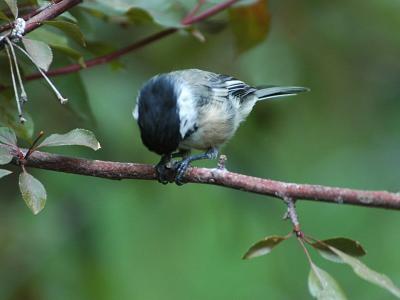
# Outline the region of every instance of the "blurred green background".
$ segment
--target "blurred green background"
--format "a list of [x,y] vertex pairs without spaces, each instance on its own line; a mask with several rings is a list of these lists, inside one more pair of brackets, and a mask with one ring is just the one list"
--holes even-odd
[[[222,151],[228,157],[227,168],[235,172],[286,181],[365,189],[399,191],[400,187],[400,100],[400,35],[399,1],[285,1],[269,0],[271,22],[267,40],[240,55],[235,50],[232,31],[229,26],[217,34],[205,34],[206,42],[202,43],[186,34],[176,34],[126,56],[120,60],[124,68],[115,71],[107,64],[54,80],[71,102],[79,102],[86,91],[95,121],[81,120],[74,113],[60,106],[41,81],[31,82],[27,87],[32,99],[26,109],[35,120],[35,131],[66,132],[78,126],[93,130],[103,146],[97,153],[78,148],[52,150],[61,153],[95,159],[149,163],[156,163],[159,157],[147,151],[141,143],[137,126],[131,115],[138,89],[149,78],[157,73],[193,67],[232,75],[251,84],[299,85],[311,88],[312,92],[283,100],[259,103],[233,139]],[[0,299],[311,299],[307,287],[308,263],[297,242],[291,239],[278,247],[268,256],[244,262],[241,257],[251,244],[267,235],[284,234],[291,230],[290,224],[281,220],[286,207],[277,199],[211,186],[190,184],[180,187],[143,181],[114,181],[39,170],[30,171],[46,185],[48,196],[46,208],[37,216],[32,215],[19,195],[16,174],[2,179],[0,209]],[[369,252],[363,261],[373,268],[390,276],[396,284],[400,284],[399,213],[394,211],[299,201],[298,210],[304,231],[317,238],[344,236],[360,241]],[[349,267],[328,262],[312,251],[315,263],[335,277],[351,299],[393,299],[388,292],[365,282],[355,276]],[[158,29],[143,25],[123,28],[92,19],[81,27],[88,37],[103,39],[118,48]],[[62,57],[56,57],[56,65],[66,65]],[[198,162],[202,166],[214,166],[216,162]],[[215,19],[226,20],[228,15],[223,13]]]

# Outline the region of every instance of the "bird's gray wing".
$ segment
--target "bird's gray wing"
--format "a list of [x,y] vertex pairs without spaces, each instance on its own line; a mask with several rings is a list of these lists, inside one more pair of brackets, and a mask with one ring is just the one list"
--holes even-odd
[[212,88],[215,90],[223,89],[227,95],[231,98],[235,98],[242,102],[248,95],[253,93],[257,91],[257,89],[248,85],[245,83],[231,76],[225,75],[215,74],[215,76],[211,77],[210,80]]
[[[173,72],[180,78],[189,83],[189,85],[198,89],[202,89],[202,91],[196,94],[204,96],[219,101],[225,101],[234,99],[239,101],[240,103],[250,94],[255,93],[257,89],[248,85],[245,83],[231,76],[219,74],[211,72],[195,69],[189,69]],[[205,98],[203,101],[207,101]]]

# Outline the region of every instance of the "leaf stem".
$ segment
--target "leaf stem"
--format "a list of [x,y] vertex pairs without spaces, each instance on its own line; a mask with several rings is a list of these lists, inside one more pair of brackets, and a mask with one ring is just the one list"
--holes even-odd
[[[9,61],[10,68],[12,81],[15,96],[19,117],[21,121],[23,119],[21,106],[20,104],[20,100],[18,94],[17,84],[15,79],[14,68],[10,52],[9,47],[11,46],[5,45],[6,53],[8,57]],[[6,39],[8,39],[7,37]]]
[[307,258],[311,266],[313,264],[310,253],[309,252],[305,245],[302,237],[297,237],[297,239],[303,250],[306,255]]
[[23,159],[26,160],[27,160],[32,153],[37,149],[35,148],[40,139],[43,137],[44,133],[44,131],[40,131],[38,135],[34,141],[32,143],[26,154]]
[[26,91],[25,90],[22,78],[20,72],[18,64],[18,60],[17,60],[13,45],[8,37],[5,38],[5,39],[11,50],[11,52],[13,59],[16,71],[19,84],[19,85],[21,89],[21,93],[20,97],[21,107],[28,100]]
[[47,82],[53,91],[60,102],[61,104],[65,104],[68,100],[67,98],[64,98],[55,86],[47,76],[43,70],[38,66],[36,64],[34,61],[34,59],[30,56],[28,52],[18,45],[14,43],[12,44],[16,47],[29,58],[38,70],[43,77]]
[[[161,39],[177,32],[178,28],[168,28],[166,29],[151,35],[141,40],[135,42],[125,47],[110,53],[90,59],[85,61],[85,68],[80,64],[76,63],[48,71],[46,73],[49,77],[63,75],[72,73],[99,65],[108,63],[111,61]],[[196,16],[191,15],[194,9],[182,20],[181,24],[186,26],[195,24],[208,18],[226,9],[240,0],[227,0],[208,9]],[[24,77],[27,80],[34,80],[40,78],[42,74],[36,73]],[[0,90],[5,87],[0,86]]]

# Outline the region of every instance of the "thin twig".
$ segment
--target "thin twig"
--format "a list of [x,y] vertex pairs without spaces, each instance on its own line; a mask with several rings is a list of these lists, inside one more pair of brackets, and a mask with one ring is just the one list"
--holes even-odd
[[72,8],[82,2],[82,0],[63,0],[59,1],[53,1],[53,4],[49,5],[45,9],[41,10],[35,15],[27,20],[26,24],[25,33],[26,34],[30,32],[43,25],[44,21],[53,19]]
[[[141,40],[124,48],[118,50],[114,52],[85,61],[85,68],[80,64],[73,64],[48,71],[45,74],[50,77],[62,75],[76,72],[80,70],[107,63],[120,57],[126,54],[149,44],[173,33],[178,30],[174,28],[170,28],[172,29],[167,29],[152,35]],[[25,77],[26,81],[38,79],[42,76],[38,73],[34,73]]]
[[[27,21],[25,30],[25,34],[39,27],[43,24],[43,21],[49,20],[53,19],[66,11],[82,2],[82,0],[53,0],[48,6],[42,7],[30,12],[22,17],[25,21]],[[0,26],[0,33],[10,30],[15,24],[11,23]]]
[[17,83],[15,78],[14,69],[14,68],[10,51],[9,48],[13,46],[10,46],[7,45],[5,46],[7,57],[8,55],[10,68],[12,83],[13,87],[16,101],[19,117],[22,121],[23,116],[22,113],[21,104],[18,93]]
[[[371,191],[315,185],[290,183],[248,176],[223,170],[202,168],[190,168],[187,172],[184,178],[185,182],[216,185],[239,190],[270,196],[281,199],[285,197],[300,200],[300,199],[340,204],[349,204],[370,207],[376,207],[389,209],[400,210],[400,194],[383,191]],[[131,163],[127,163],[82,159],[35,151],[26,162],[26,166],[36,168],[96,177],[119,180],[124,179],[133,179],[156,180],[156,174],[154,166],[150,165]],[[19,160],[18,151],[2,144],[1,147],[6,147],[14,156],[14,163],[18,164]]]
[[32,153],[36,150],[36,146],[42,137],[43,137],[44,133],[43,131],[40,131],[38,135],[34,141],[32,143],[30,147],[23,158],[24,160],[28,160],[28,159]]
[[300,224],[296,210],[295,205],[295,200],[291,197],[289,197],[283,194],[282,198],[287,205],[287,211],[284,218],[288,219],[292,222],[293,226],[293,230],[297,237],[302,237],[304,236],[300,228]]
[[240,0],[228,0],[226,1],[218,4],[214,6],[200,14],[188,18],[184,18],[184,21],[182,21],[183,26],[184,25],[191,25],[206,19],[226,9],[234,4]]
[[[107,63],[129,53],[168,36],[178,31],[178,28],[169,28],[149,36],[128,46],[105,55],[90,59],[85,61],[85,68],[80,64],[73,64],[48,71],[46,75],[50,77],[72,73],[88,68]],[[231,6],[240,0],[228,0],[210,8],[197,16],[191,15],[193,11],[188,14],[182,21],[181,23],[186,26],[194,24],[204,20],[220,12]],[[38,72],[25,77],[25,80],[33,80],[38,79],[42,76]],[[28,24],[32,23],[27,21],[27,29],[32,30],[32,29]],[[39,13],[35,18],[42,17]],[[0,90],[5,87],[0,86]],[[60,2],[67,1],[65,0]]]
[[206,0],[198,0],[198,1],[195,7],[182,19],[181,23],[184,24],[188,19],[192,18],[197,14],[201,7],[205,4]]

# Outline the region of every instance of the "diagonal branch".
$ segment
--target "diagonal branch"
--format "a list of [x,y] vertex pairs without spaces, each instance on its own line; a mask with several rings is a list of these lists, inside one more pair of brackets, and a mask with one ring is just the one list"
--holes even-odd
[[[53,0],[52,3],[47,6],[43,9],[34,10],[21,17],[26,21],[25,33],[24,34],[28,33],[32,31],[42,25],[44,21],[53,19],[58,16],[75,6],[82,2],[84,0]],[[12,24],[11,23],[0,26],[0,33],[8,30],[12,28]]]
[[[135,50],[145,46],[151,43],[169,35],[177,31],[178,30],[174,28],[170,28],[157,33],[147,37],[124,48],[115,51],[108,54],[91,59],[85,61],[85,67],[82,66],[82,64],[73,64],[66,66],[50,70],[45,73],[47,76],[52,77],[72,73],[88,68],[99,65],[107,63],[124,55]],[[41,73],[35,73],[24,77],[27,81],[41,78]]]
[[[315,185],[290,183],[254,177],[231,172],[218,168],[213,169],[201,168],[190,168],[184,178],[185,182],[215,185],[284,199],[308,200],[341,204],[349,204],[370,207],[376,207],[389,209],[400,210],[400,193],[392,193],[385,191],[370,191]],[[30,167],[89,176],[118,180],[125,179],[132,179],[155,180],[156,176],[154,166],[143,164],[115,162],[68,157],[44,152],[34,151],[23,165]],[[7,147],[13,156],[13,164],[19,164],[20,159],[18,151],[3,145],[2,147]],[[23,150],[24,153],[28,150]]]
[[[182,25],[191,25],[197,23],[206,19],[228,8],[240,0],[228,0],[221,3],[217,4],[209,9],[197,15],[194,15],[193,12],[188,14],[190,15],[182,20]],[[200,6],[202,2],[203,1],[199,0]]]
[[[48,76],[58,76],[76,72],[86,68],[88,68],[107,63],[122,56],[145,46],[170,35],[178,31],[178,28],[169,28],[154,34],[116,51],[108,54],[91,59],[85,61],[85,67],[78,63],[50,70],[45,74]],[[214,6],[197,15],[192,14],[197,11],[202,3],[202,0],[199,3],[195,8],[195,10],[189,13],[182,21],[182,25],[188,26],[202,21],[226,9],[240,0],[228,0]],[[38,72],[25,77],[25,80],[34,80],[42,77]],[[79,0],[71,0],[75,2]]]
[[62,0],[60,1],[55,1],[45,9],[41,11],[37,14],[27,20],[26,23],[25,34],[30,32],[42,25],[44,21],[53,19],[72,8],[82,2],[84,0]]

